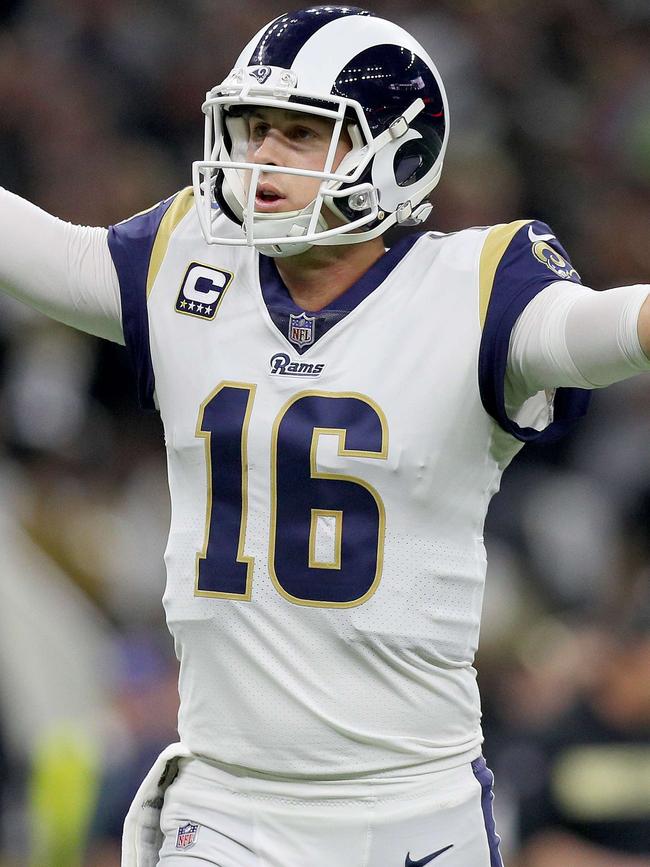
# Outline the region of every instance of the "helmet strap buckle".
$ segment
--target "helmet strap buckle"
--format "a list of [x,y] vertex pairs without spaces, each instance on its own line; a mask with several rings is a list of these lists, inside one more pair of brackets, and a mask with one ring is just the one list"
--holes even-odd
[[396,219],[397,223],[401,225],[408,224],[407,222],[411,216],[413,211],[412,206],[410,201],[407,201],[397,206],[396,212]]
[[397,118],[390,124],[389,129],[390,137],[394,140],[398,139],[405,135],[409,128],[409,123],[403,115]]
[[408,201],[399,205],[396,211],[396,221],[399,225],[406,226],[416,226],[426,221],[433,209],[433,205],[429,202],[423,202],[413,210],[410,201]]

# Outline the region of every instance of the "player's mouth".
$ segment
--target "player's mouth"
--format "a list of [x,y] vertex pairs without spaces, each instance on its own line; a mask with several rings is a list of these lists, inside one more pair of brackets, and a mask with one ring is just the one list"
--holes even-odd
[[279,190],[271,184],[266,183],[262,183],[257,186],[255,201],[255,210],[259,212],[271,212],[283,210],[284,206],[285,198]]

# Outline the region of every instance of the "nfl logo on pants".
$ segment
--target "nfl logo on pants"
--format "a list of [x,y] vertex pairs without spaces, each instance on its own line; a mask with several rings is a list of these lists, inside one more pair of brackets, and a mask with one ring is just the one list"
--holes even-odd
[[196,842],[199,826],[198,824],[188,822],[188,823],[179,827],[177,832],[176,849],[183,850],[190,848]]

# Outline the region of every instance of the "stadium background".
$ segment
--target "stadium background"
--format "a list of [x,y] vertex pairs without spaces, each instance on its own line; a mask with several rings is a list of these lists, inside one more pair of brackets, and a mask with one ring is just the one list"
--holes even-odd
[[[54,324],[3,296],[0,300],[0,865],[50,867],[115,866],[123,805],[159,747],[174,739],[175,664],[160,605],[168,505],[161,430],[157,417],[139,413],[124,351]],[[444,231],[531,216],[547,221],[558,234],[586,284],[601,288],[650,280],[650,8],[645,0],[446,0],[366,4],[414,32],[436,60],[448,88],[452,128],[447,162],[429,226]],[[489,578],[478,670],[484,701],[487,758],[498,774],[497,814],[511,864],[521,848],[520,815],[547,727],[600,678],[619,615],[631,599],[638,613],[635,638],[645,651],[629,689],[650,691],[649,619],[645,573],[650,561],[650,378],[639,378],[595,395],[589,417],[575,434],[553,449],[528,447],[507,474],[488,521]],[[202,154],[202,94],[226,74],[238,49],[268,19],[285,11],[284,1],[225,3],[214,0],[5,0],[0,9],[0,183],[73,223],[108,225],[143,209],[190,182],[190,163]],[[649,711],[641,741],[648,747]]]

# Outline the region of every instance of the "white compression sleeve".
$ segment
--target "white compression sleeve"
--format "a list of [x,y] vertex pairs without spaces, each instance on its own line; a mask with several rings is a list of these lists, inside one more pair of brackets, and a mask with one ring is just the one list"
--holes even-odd
[[511,336],[506,380],[509,402],[516,403],[541,390],[564,386],[592,389],[623,380],[644,371],[650,371],[650,360],[644,353],[640,343],[637,328],[640,308],[650,293],[650,285],[625,286],[599,292],[564,281],[550,284],[527,305],[514,326]]
[[121,306],[118,277],[108,248],[106,228],[79,227],[60,220],[0,187],[0,283],[6,292],[49,316],[79,329],[124,344],[121,320]]

